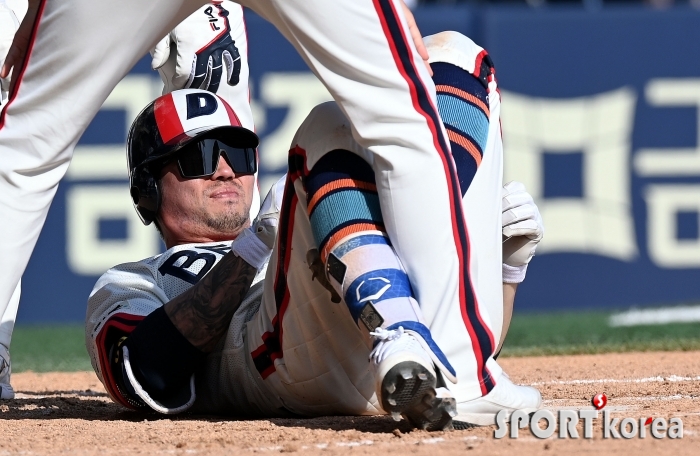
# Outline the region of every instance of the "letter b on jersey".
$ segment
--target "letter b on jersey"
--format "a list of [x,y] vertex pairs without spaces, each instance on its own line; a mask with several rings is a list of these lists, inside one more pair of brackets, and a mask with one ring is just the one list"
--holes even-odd
[[212,94],[206,93],[193,93],[191,94],[187,94],[186,98],[187,102],[187,119],[213,114],[217,110],[218,104],[216,99]]
[[[209,253],[203,253],[186,250],[174,253],[160,266],[159,271],[162,276],[171,275],[192,284],[196,284],[216,263],[216,255]],[[177,260],[184,258],[182,262]],[[195,265],[196,261],[200,263]]]

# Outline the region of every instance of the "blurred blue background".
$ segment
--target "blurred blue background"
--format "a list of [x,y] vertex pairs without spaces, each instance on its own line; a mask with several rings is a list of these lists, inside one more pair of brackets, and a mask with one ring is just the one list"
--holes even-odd
[[[503,133],[505,149],[505,180],[522,180],[539,204],[548,232],[517,295],[517,310],[573,310],[697,302],[700,297],[700,134],[698,110],[700,106],[700,13],[692,3],[678,5],[662,0],[641,4],[594,1],[550,3],[532,0],[498,4],[441,2],[420,3],[413,12],[424,35],[452,29],[468,35],[492,54],[503,97]],[[144,58],[115,90],[79,142],[71,168],[60,187],[24,279],[18,323],[83,321],[86,299],[98,276],[112,265],[151,256],[163,248],[154,229],[140,226],[128,196],[124,147],[128,125],[142,107],[158,95],[162,86],[156,73],[150,71],[150,59]],[[293,134],[311,107],[330,97],[291,47],[270,25],[253,14],[247,14],[252,99],[258,132],[261,136],[261,175],[263,188],[284,170],[287,150]]]

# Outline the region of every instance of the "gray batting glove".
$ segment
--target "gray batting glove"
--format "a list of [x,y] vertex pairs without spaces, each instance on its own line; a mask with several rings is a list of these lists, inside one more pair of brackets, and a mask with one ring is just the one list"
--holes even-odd
[[540,213],[532,197],[526,190],[524,184],[513,181],[508,183],[503,187],[502,198],[502,232],[504,237],[503,248],[503,263],[509,266],[518,267],[527,265],[535,254],[537,246],[544,234],[544,227]]
[[284,191],[286,176],[283,176],[271,189],[262,204],[260,211],[250,227],[245,229],[232,243],[232,251],[258,270],[262,269],[268,261],[274,247],[278,229],[280,212]]

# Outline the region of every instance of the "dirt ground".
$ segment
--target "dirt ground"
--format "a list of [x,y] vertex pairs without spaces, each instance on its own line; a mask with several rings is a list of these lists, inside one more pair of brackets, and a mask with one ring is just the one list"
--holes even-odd
[[[231,454],[297,452],[301,454],[450,454],[571,454],[640,454],[645,451],[658,455],[698,454],[700,446],[700,352],[653,352],[551,357],[507,358],[500,361],[515,383],[535,385],[542,391],[545,407],[551,410],[591,408],[590,401],[596,393],[605,393],[609,399],[607,407],[618,418],[682,418],[684,434],[682,439],[656,439],[651,437],[647,425],[647,438],[617,439],[602,439],[602,417],[594,422],[594,439],[538,439],[522,428],[518,439],[494,439],[495,426],[456,431],[431,433],[410,430],[404,421],[397,423],[386,417],[330,417],[311,419],[234,420],[217,417],[178,416],[172,417],[128,411],[110,401],[93,372],[65,373],[21,373],[13,375],[13,384],[18,392],[16,400],[0,402],[0,454],[115,454],[132,453],[155,454]],[[582,424],[577,427],[582,436]]]

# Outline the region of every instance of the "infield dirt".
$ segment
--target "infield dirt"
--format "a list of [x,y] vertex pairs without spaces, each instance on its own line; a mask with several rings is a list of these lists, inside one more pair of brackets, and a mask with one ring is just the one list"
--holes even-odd
[[226,417],[190,416],[169,417],[152,413],[132,412],[112,403],[92,372],[38,374],[29,372],[13,374],[13,384],[18,392],[16,400],[0,402],[0,455],[9,454],[223,454],[296,452],[300,454],[478,454],[517,454],[521,456],[533,454],[640,454],[669,455],[700,454],[700,352],[658,352],[519,358],[507,358],[499,360],[515,383],[535,385],[542,391],[546,409],[590,407],[591,396],[605,392],[613,417],[647,417],[682,418],[684,425],[683,439],[654,439],[647,433],[646,439],[602,439],[602,419],[595,420],[594,439],[537,439],[523,428],[518,439],[493,439],[495,426],[458,431],[430,433],[412,430],[403,421],[398,423],[387,417],[327,417],[308,419],[238,420]]

